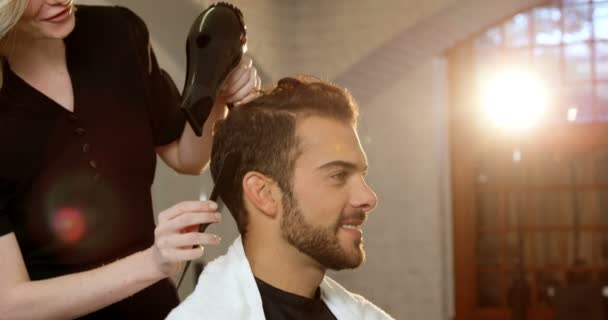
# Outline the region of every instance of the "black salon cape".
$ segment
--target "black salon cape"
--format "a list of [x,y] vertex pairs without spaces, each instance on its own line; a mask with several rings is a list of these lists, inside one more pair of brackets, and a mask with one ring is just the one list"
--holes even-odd
[[[76,13],[76,28],[65,40],[68,68],[72,80],[75,103],[73,114],[23,81],[5,65],[4,85],[0,92],[0,236],[15,232],[31,279],[39,280],[91,269],[145,249],[153,244],[154,223],[150,188],[153,182],[156,160],[155,147],[177,140],[186,122],[178,108],[179,94],[173,83],[159,67],[149,46],[148,32],[143,21],[128,9],[118,7],[78,6]],[[162,319],[179,302],[174,286],[166,279],[129,298],[84,318],[89,319]],[[61,288],[57,288],[57,296],[61,299]]]

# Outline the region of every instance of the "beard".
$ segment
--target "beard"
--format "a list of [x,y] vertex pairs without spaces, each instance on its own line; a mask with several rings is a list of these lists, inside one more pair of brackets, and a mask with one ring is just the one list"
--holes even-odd
[[[306,222],[302,211],[299,207],[295,198],[291,192],[285,192],[283,198],[284,214],[281,221],[281,233],[283,238],[290,244],[296,248],[301,252],[316,260],[321,265],[328,269],[334,270],[353,269],[359,267],[365,260],[365,253],[361,239],[354,240],[349,246],[353,246],[348,250],[342,247],[337,234],[341,226],[342,215],[333,223],[328,226],[316,226]],[[364,212],[358,212],[356,216],[365,216]]]

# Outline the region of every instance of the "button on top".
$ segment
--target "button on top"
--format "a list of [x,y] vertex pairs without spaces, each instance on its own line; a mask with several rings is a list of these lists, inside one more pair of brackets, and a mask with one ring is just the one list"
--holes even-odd
[[76,128],[74,131],[75,134],[79,136],[84,136],[86,134],[86,130],[83,128]]
[[78,118],[75,114],[71,113],[68,116],[68,121],[69,119],[72,123],[73,122],[75,121],[79,119]]

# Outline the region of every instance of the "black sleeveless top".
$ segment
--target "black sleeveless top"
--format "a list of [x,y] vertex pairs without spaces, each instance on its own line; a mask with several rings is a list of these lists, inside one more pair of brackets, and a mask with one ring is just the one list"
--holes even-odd
[[[154,178],[156,159],[155,147],[172,142],[181,134],[185,121],[179,109],[179,93],[171,80],[159,67],[149,46],[148,31],[143,21],[128,9],[118,7],[78,6],[74,31],[65,39],[68,69],[72,81],[74,96],[74,112],[68,111],[18,77],[8,66],[4,65],[4,84],[0,93],[0,236],[15,232],[31,280],[44,279],[95,268],[149,247],[153,244],[154,223],[150,188]],[[166,279],[129,298],[85,318],[87,319],[163,319],[179,302],[174,286]]]

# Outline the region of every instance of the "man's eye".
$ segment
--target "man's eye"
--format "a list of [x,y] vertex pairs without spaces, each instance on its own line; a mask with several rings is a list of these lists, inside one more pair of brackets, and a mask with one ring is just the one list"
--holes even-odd
[[332,179],[339,181],[343,181],[345,180],[347,176],[347,172],[345,171],[342,171],[334,173],[331,176]]

